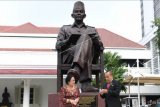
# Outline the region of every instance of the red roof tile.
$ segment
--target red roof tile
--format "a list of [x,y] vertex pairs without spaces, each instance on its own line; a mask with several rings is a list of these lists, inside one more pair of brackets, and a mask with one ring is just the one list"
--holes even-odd
[[51,33],[44,30],[45,29],[40,29],[40,28],[30,23],[27,23],[19,26],[11,27],[7,29],[2,30],[1,32],[4,33]]
[[0,69],[0,74],[17,74],[30,75],[57,75],[57,70],[55,69]]
[[4,31],[5,30],[16,26],[0,26],[0,32]]
[[[123,37],[119,35],[105,29],[99,28],[97,30],[99,34],[104,45],[104,47],[109,47],[113,48],[111,47],[127,48],[143,48],[145,47],[137,43]],[[38,27],[30,23],[28,23],[18,26],[12,27],[14,26],[0,26],[0,32],[3,33],[34,33],[51,34],[58,34],[59,30],[59,28],[57,27]]]
[[135,42],[125,38],[119,35],[105,29],[100,28],[96,30],[98,31],[98,32],[105,47],[112,47],[110,48],[114,47],[118,47],[121,48],[119,47],[125,48],[123,47],[128,48],[143,48],[145,47]]
[[51,34],[58,34],[59,30],[59,28],[57,27],[40,27],[38,28],[42,29]]

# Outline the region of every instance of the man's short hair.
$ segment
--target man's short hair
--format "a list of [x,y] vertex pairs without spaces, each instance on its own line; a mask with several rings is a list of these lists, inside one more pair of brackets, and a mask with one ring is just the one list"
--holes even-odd
[[109,70],[104,73],[109,73],[112,77],[113,75],[113,74],[111,70]]

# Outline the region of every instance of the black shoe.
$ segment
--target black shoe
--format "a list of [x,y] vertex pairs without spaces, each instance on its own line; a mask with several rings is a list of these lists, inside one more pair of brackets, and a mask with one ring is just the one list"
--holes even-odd
[[85,82],[81,84],[82,93],[83,92],[98,92],[99,90],[100,89],[93,87],[95,86],[92,86],[90,82]]
[[80,76],[79,72],[77,70],[73,69],[69,69],[67,73],[67,75],[74,75],[77,80],[79,80]]

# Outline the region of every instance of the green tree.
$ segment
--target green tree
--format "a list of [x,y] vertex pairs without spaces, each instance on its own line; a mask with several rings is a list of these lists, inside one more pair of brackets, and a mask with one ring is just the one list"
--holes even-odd
[[[156,44],[158,49],[160,50],[160,18],[158,18],[153,21],[153,26],[151,27],[157,27],[157,29],[154,33],[155,35]],[[159,53],[160,55],[160,52]]]
[[123,82],[124,78],[123,77],[124,72],[126,72],[126,69],[124,68],[126,64],[125,63],[121,61],[121,56],[117,55],[119,54],[117,53],[106,52],[105,54],[104,52],[104,68],[106,71],[110,71],[111,69],[114,79],[119,80],[122,85],[121,90],[126,92],[126,88]]

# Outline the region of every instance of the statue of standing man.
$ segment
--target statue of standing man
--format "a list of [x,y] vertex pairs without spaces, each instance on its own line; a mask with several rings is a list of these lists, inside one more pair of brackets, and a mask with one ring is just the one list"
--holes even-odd
[[2,100],[2,104],[9,104],[10,103],[9,100],[10,95],[7,90],[7,87],[5,87],[4,93],[2,95],[3,99]]
[[56,45],[56,49],[61,52],[62,56],[63,63],[67,64],[71,64],[71,69],[68,70],[68,74],[70,73],[74,73],[80,81],[81,85],[82,92],[89,92],[98,91],[98,89],[92,86],[91,83],[91,77],[92,75],[90,65],[93,63],[97,63],[100,53],[104,48],[99,36],[95,28],[90,26],[86,25],[85,24],[83,21],[86,16],[85,11],[84,3],[80,1],[76,1],[74,5],[73,12],[71,15],[74,19],[74,23],[71,25],[65,25],[62,27],[61,28],[59,32]]

